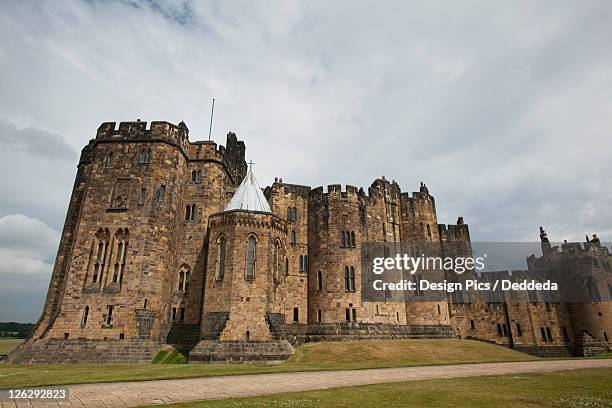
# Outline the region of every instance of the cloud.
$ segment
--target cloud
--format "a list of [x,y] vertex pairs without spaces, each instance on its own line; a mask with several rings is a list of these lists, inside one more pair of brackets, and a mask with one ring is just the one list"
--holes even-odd
[[38,260],[53,261],[56,253],[59,242],[59,231],[53,229],[41,220],[27,217],[21,214],[3,216],[0,220],[0,251],[7,250],[24,256],[29,258],[33,258]]
[[76,160],[77,156],[73,148],[66,143],[61,137],[33,127],[29,127],[24,129],[18,129],[12,124],[6,121],[0,120],[0,144],[9,151],[20,151],[25,152],[33,156],[41,157],[50,160],[65,160],[72,161]]
[[[0,172],[7,176],[0,178],[0,217],[14,213],[20,213],[41,219],[58,229],[62,226],[67,208],[74,177],[76,173],[76,166],[77,156],[74,149],[60,136],[41,129],[30,127],[20,129],[11,123],[0,119]],[[3,218],[6,223],[12,220]]]
[[56,252],[59,244],[60,232],[51,228],[41,220],[30,218],[20,214],[14,214],[0,218],[0,282],[0,321],[19,319],[23,321],[34,321],[40,313],[45,292],[48,286],[52,271]]
[[480,0],[465,4],[398,1],[375,7],[368,2],[282,1],[267,3],[138,0],[134,1],[75,1],[8,2],[0,15],[0,62],[2,66],[0,107],[0,171],[9,175],[0,182],[0,216],[18,213],[41,220],[55,230],[61,229],[75,173],[76,159],[65,146],[78,153],[103,121],[144,120],[186,121],[192,141],[207,139],[211,98],[216,98],[213,139],[223,144],[227,131],[234,130],[247,145],[247,158],[255,160],[258,179],[265,185],[278,176],[287,182],[314,186],[340,183],[367,187],[378,176],[396,179],[405,191],[416,190],[423,179],[436,199],[439,223],[451,223],[463,214],[475,241],[538,240],[538,225],[545,225],[552,240],[582,239],[585,233],[598,232],[603,240],[612,240],[612,192],[607,185],[607,175],[612,173],[610,133],[612,122],[612,53],[608,39],[612,37],[612,9],[606,1],[588,1],[579,5],[563,1],[500,5]]

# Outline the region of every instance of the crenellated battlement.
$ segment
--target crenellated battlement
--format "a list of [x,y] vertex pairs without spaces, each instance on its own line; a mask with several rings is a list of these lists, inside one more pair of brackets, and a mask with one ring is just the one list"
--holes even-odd
[[188,161],[216,161],[225,165],[235,181],[239,182],[246,173],[245,150],[245,145],[243,141],[238,140],[236,134],[232,132],[227,133],[226,146],[218,145],[213,141],[189,141],[189,130],[185,123],[181,121],[178,125],[165,121],[153,121],[147,127],[147,122],[138,120],[129,122],[105,122],[99,126],[94,143],[124,142],[147,143],[167,143],[179,148]]
[[351,197],[366,197],[364,190],[355,186],[351,185],[345,185],[344,187],[340,184],[331,184],[326,187],[325,191],[323,186],[318,187],[310,189],[310,197],[316,198],[319,196],[336,196],[346,198]]
[[469,233],[469,229],[468,225],[463,222],[463,217],[459,217],[457,224],[438,224],[438,229],[441,242],[442,241],[470,241]]
[[[337,184],[315,187],[285,183],[278,177],[265,190],[266,206],[258,190],[237,187],[247,174],[245,143],[230,131],[223,146],[211,141],[190,141],[186,123],[132,121],[101,123],[94,138],[83,148],[44,311],[31,339],[19,350],[30,352],[12,357],[13,362],[48,361],[40,339],[54,341],[79,354],[81,340],[98,344],[140,341],[181,346],[201,340],[188,359],[203,362],[202,356],[227,359],[226,348],[206,354],[210,344],[241,345],[235,355],[244,362],[286,337],[299,341],[336,338],[340,326],[343,339],[403,335],[418,327],[419,336],[447,333],[484,340],[513,347],[571,347],[587,333],[601,340],[610,333],[610,302],[600,301],[608,286],[595,287],[593,282],[578,282],[596,302],[563,310],[561,306],[500,305],[504,297],[461,291],[439,301],[414,301],[412,294],[396,301],[362,299],[363,285],[368,283],[362,257],[370,252],[364,244],[380,242],[383,256],[399,249],[418,255],[432,254],[455,258],[473,255],[468,226],[460,216],[455,225],[438,224],[434,198],[423,181],[415,192],[403,192],[395,180],[377,177],[368,188]],[[589,277],[610,276],[609,249],[594,235],[583,243],[565,243],[552,247],[543,228],[539,229],[543,256],[526,258],[529,270],[483,274],[480,279],[510,276],[517,279],[535,270],[559,270],[578,267],[588,271]],[[74,362],[91,357],[85,353],[69,359]],[[475,275],[469,269],[464,276],[472,280]],[[280,357],[269,353],[263,357]]]

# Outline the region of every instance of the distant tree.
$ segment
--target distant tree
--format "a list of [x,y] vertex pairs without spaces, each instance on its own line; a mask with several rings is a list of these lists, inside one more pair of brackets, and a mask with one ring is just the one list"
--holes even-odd
[[23,339],[27,338],[33,329],[35,325],[32,323],[3,322],[2,322],[0,322],[0,336],[6,337],[10,335],[11,336],[17,333],[17,337]]

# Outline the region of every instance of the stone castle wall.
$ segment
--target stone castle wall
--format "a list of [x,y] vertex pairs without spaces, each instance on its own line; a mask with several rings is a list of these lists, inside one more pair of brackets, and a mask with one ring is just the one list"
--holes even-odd
[[[135,361],[140,361],[159,344],[169,343],[185,347],[197,344],[199,361],[216,361],[215,351],[240,361],[231,349],[273,360],[291,354],[285,339],[294,343],[331,339],[445,337],[472,338],[542,354],[599,350],[609,346],[612,320],[611,297],[593,303],[555,304],[543,302],[491,301],[469,291],[461,294],[463,302],[453,298],[423,302],[417,293],[407,293],[402,301],[361,299],[362,275],[372,273],[361,265],[363,244],[377,242],[391,253],[401,252],[415,255],[469,256],[472,252],[468,225],[459,217],[456,225],[438,224],[435,200],[424,183],[413,194],[402,192],[396,181],[379,178],[366,191],[353,186],[330,185],[325,189],[284,183],[279,179],[264,190],[273,214],[242,211],[222,212],[247,172],[244,143],[230,132],[225,147],[211,142],[189,142],[189,129],[183,124],[135,122],[103,123],[82,153],[43,314],[30,340],[12,355],[13,361],[43,361],[43,349],[49,349],[49,361],[76,361],[80,355],[102,349],[119,359],[132,349]],[[529,270],[587,268],[594,277],[609,281],[609,252],[594,240],[583,248],[572,243],[553,248],[543,239],[543,257],[528,257]],[[257,238],[256,271],[253,279],[245,279],[248,236]],[[226,244],[224,278],[219,280],[220,237]],[[269,346],[229,347],[223,342],[265,343]],[[598,289],[603,293],[612,289],[609,285]]]

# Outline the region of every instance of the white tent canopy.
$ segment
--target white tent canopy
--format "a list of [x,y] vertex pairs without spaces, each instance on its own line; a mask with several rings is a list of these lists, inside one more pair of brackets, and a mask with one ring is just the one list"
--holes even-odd
[[248,170],[247,174],[240,185],[232,198],[226,207],[224,211],[237,210],[243,210],[265,212],[271,213],[271,209],[253,173],[251,164]]

